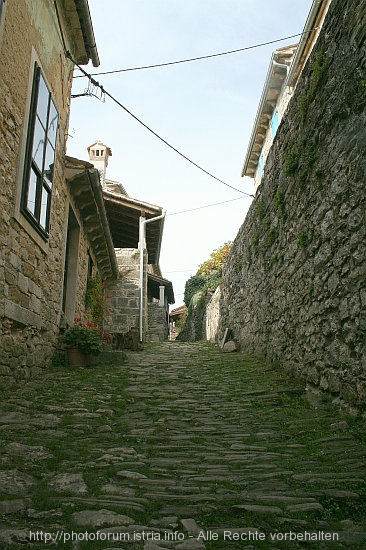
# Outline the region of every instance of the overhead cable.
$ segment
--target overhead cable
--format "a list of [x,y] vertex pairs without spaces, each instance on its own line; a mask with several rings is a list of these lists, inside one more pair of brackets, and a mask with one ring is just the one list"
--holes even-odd
[[[91,73],[92,76],[106,75],[110,74],[155,68],[156,68],[202,60],[216,57],[228,55],[254,49],[290,39],[298,37],[311,32],[317,29],[317,27],[312,28],[314,29],[300,33],[270,41],[265,42],[258,44],[241,48],[223,52],[179,60],[175,61],[136,67],[127,68],[95,73]],[[76,78],[81,78],[87,76],[86,74],[73,76]]]
[[[86,72],[83,68],[74,61],[75,64],[79,69],[90,81],[93,86],[100,88],[102,94],[107,96],[146,129],[167,146],[174,151],[188,162],[212,178],[226,186],[245,195],[249,197],[254,197],[254,195],[245,192],[229,184],[223,180],[217,177],[199,165],[181,152],[158,134],[140,119],[130,111],[118,100],[111,94],[101,85],[93,79],[91,75]],[[72,59],[71,54],[67,51],[67,56]]]
[[[207,208],[220,205],[231,202],[243,199],[244,198],[246,198],[242,196],[236,198],[211,204],[206,205],[189,209],[183,211],[175,212],[170,214],[166,214],[166,217],[171,216],[182,214],[204,209]],[[254,195],[249,195],[252,196]]]

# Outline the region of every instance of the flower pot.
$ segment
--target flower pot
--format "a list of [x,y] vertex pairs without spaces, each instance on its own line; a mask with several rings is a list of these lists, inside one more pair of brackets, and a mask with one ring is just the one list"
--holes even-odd
[[68,363],[70,367],[86,367],[88,363],[88,356],[76,346],[71,346],[67,348]]

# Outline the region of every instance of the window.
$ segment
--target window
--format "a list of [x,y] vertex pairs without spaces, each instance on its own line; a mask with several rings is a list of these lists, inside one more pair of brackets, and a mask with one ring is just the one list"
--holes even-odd
[[263,176],[264,170],[264,164],[263,153],[261,153],[259,158],[258,165],[260,178],[264,177]]
[[279,124],[278,115],[278,111],[279,110],[275,109],[271,121],[271,127],[272,137],[274,138],[276,134]]
[[5,0],[0,0],[0,21],[1,19],[3,7],[4,2],[5,4]]
[[0,40],[1,38],[3,26],[4,15],[5,7],[5,0],[0,0]]
[[74,320],[77,287],[78,266],[79,250],[79,241],[80,229],[75,215],[71,207],[69,207],[68,225],[67,234],[66,249],[64,271],[62,310],[66,324],[72,325]]
[[59,115],[39,66],[36,62],[34,74],[26,150],[21,208],[23,213],[41,234],[44,237],[48,237],[52,186]]

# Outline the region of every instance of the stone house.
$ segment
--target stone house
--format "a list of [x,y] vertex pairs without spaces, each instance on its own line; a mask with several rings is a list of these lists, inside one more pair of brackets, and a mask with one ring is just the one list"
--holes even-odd
[[105,326],[107,331],[115,333],[126,333],[132,328],[139,328],[140,340],[159,341],[168,339],[169,321],[169,304],[175,303],[172,283],[163,277],[159,265],[160,252],[163,233],[165,213],[161,207],[130,197],[122,184],[108,179],[106,173],[109,159],[112,155],[111,149],[99,141],[88,147],[89,159],[98,171],[102,184],[104,201],[118,265],[119,273],[118,281],[110,277],[105,286],[108,299],[108,311],[106,315]]
[[259,187],[263,176],[267,158],[279,126],[288,106],[289,102],[295,91],[299,78],[316,42],[329,7],[331,0],[314,0],[304,27],[301,39],[298,44],[282,47],[273,52],[269,65],[265,82],[256,115],[251,135],[242,170],[242,177],[246,176],[254,178],[255,190]]
[[[100,65],[87,0],[58,0],[54,1],[8,0],[0,2],[0,175],[1,180],[0,195],[0,385],[9,385],[38,373],[49,364],[59,340],[60,329],[72,324],[75,316],[85,317],[85,296],[89,276],[98,272],[105,281],[118,281],[120,274],[115,247],[126,245],[115,241],[117,224],[109,223],[108,209],[116,199],[105,200],[99,172],[91,163],[65,156],[68,129],[72,80],[74,63]],[[134,212],[131,244],[126,246],[138,247],[134,232],[136,221],[138,227],[141,212],[145,212],[146,220],[162,214],[162,209],[142,204],[120,194],[123,204],[117,216],[123,216]],[[146,224],[147,256],[151,255],[151,263],[158,262],[163,222]],[[152,295],[156,297],[156,274],[153,274]],[[171,283],[162,279],[161,287],[171,288]],[[147,334],[147,314],[143,328]],[[148,281],[146,266],[146,294]]]
[[1,3],[0,22],[0,176],[1,180],[0,193],[1,208],[0,237],[0,364],[2,384],[11,384],[16,379],[26,378],[49,362],[58,338],[60,326],[72,320],[74,312],[83,313],[83,298],[91,266],[109,273],[117,273],[108,249],[107,239],[103,240],[99,226],[96,235],[88,228],[79,207],[80,189],[76,189],[74,175],[78,172],[78,178],[92,195],[89,212],[102,223],[104,207],[97,188],[96,172],[93,167],[65,159],[70,105],[70,97],[74,64],[86,64],[91,60],[94,66],[100,65],[87,0],[63,0],[35,2],[31,0],[9,0]]

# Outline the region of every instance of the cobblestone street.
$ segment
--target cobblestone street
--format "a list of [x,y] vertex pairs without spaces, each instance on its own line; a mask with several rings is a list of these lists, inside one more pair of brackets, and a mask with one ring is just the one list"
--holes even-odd
[[142,352],[129,352],[125,364],[73,370],[61,366],[53,367],[41,378],[4,391],[0,407],[1,452],[0,457],[0,548],[97,550],[102,549],[158,550],[163,548],[177,550],[244,548],[366,549],[365,497],[366,447],[361,425],[320,395],[309,394],[301,382],[291,380],[282,372],[253,357],[238,353],[226,354],[217,348],[204,343],[167,342],[160,344],[148,344]]

